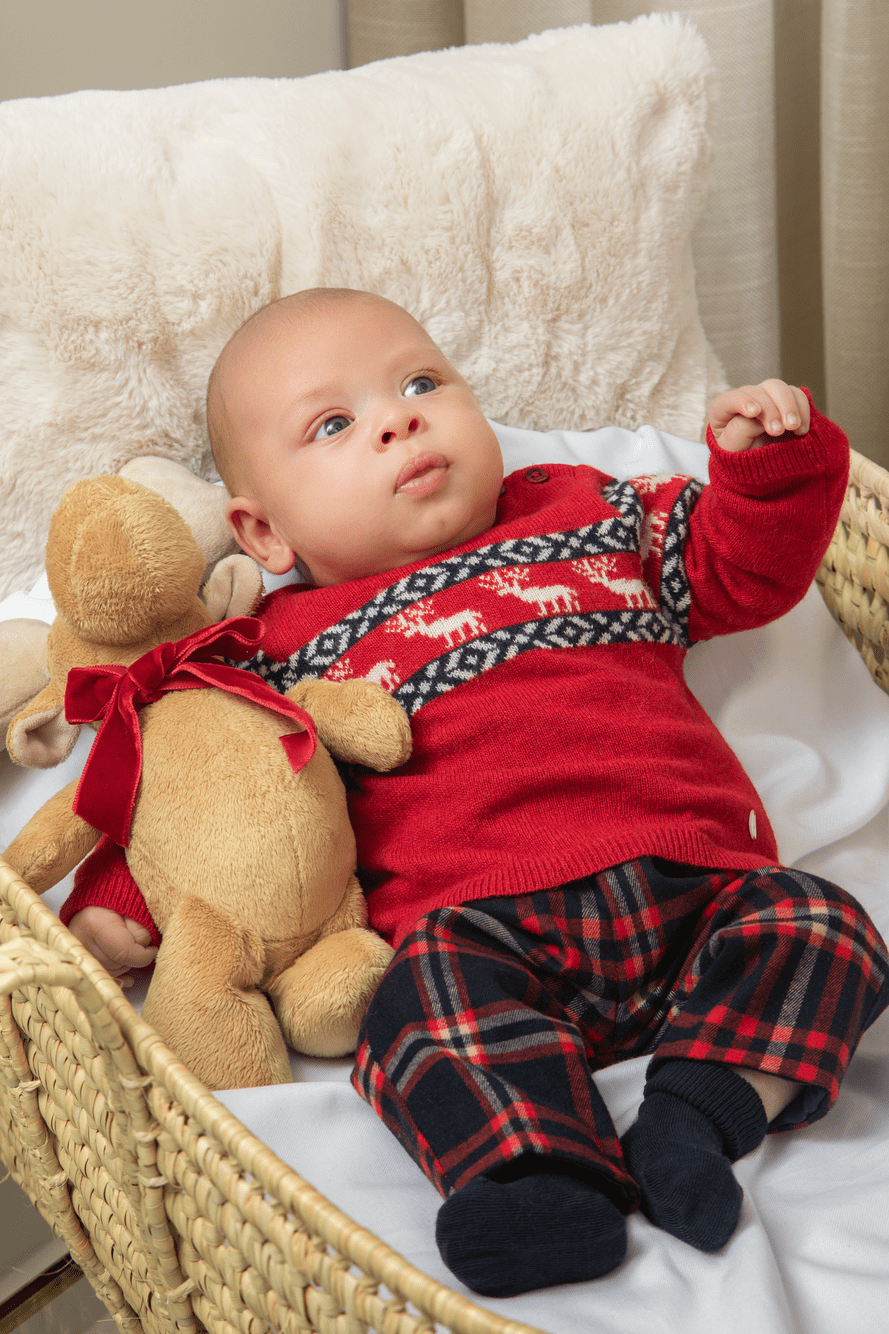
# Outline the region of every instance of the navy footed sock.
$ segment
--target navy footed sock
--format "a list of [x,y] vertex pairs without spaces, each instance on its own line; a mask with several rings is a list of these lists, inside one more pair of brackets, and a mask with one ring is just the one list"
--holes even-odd
[[599,1277],[619,1265],[626,1252],[626,1219],[614,1203],[587,1181],[568,1175],[565,1170],[541,1171],[535,1162],[526,1174],[500,1181],[484,1175],[473,1178],[444,1202],[437,1215],[436,1239],[442,1259],[459,1280],[476,1293],[493,1297],[509,1297],[540,1288]]
[[679,1059],[665,1062],[647,1081],[638,1119],[621,1140],[626,1163],[642,1194],[642,1211],[657,1226],[704,1252],[716,1251],[726,1243],[737,1225],[743,1193],[730,1164],[760,1144],[768,1127],[762,1103],[754,1089],[730,1067],[706,1062]]

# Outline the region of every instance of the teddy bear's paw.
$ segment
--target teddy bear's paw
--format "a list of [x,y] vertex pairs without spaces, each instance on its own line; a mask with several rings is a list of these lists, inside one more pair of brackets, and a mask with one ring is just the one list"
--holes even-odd
[[315,721],[320,739],[336,758],[346,762],[364,764],[379,771],[386,771],[405,763],[411,754],[412,742],[409,718],[403,708],[382,685],[370,680],[358,678],[340,682],[323,680],[299,682],[285,693],[289,699],[308,710]]
[[372,738],[372,757],[364,761],[378,771],[384,772],[402,765],[410,758],[412,747],[412,737],[409,717],[405,710],[384,687],[371,681],[358,681],[351,683],[362,689],[359,707],[363,708],[367,720],[366,725],[369,734]]
[[0,750],[5,748],[7,730],[14,717],[48,685],[47,646],[49,626],[42,621],[20,618],[0,622],[0,660],[3,664],[3,675],[0,681]]
[[323,938],[280,975],[269,991],[278,1020],[290,1045],[298,1051],[310,1056],[339,1057],[353,1053],[357,1044],[358,1029],[370,998],[392,957],[391,947],[373,932],[362,928],[351,928]]

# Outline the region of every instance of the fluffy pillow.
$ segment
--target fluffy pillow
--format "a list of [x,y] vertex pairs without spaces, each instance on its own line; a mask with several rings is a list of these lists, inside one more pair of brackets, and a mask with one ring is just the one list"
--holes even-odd
[[85,92],[0,105],[0,596],[32,582],[39,572],[49,516],[65,484],[147,453],[168,455],[211,477],[203,404],[207,373],[226,338],[253,309],[279,295],[312,285],[345,285],[379,292],[405,305],[426,327],[477,391],[485,413],[501,422],[539,429],[653,423],[670,432],[696,437],[721,376],[697,315],[690,235],[704,198],[708,157],[708,57],[700,35],[676,18],[653,16],[627,24],[553,30],[514,45],[469,46],[294,80],[237,79],[134,92]]

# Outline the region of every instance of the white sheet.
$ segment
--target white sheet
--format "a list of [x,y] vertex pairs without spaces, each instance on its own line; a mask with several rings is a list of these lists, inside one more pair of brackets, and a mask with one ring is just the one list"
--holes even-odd
[[[637,1334],[639,1329],[702,1334],[793,1334],[887,1334],[889,1316],[889,1015],[870,1029],[851,1064],[838,1104],[828,1117],[807,1130],[773,1136],[735,1167],[746,1194],[740,1228],[721,1253],[707,1257],[654,1228],[638,1213],[631,1218],[629,1259],[616,1271],[601,1280],[481,1304],[554,1334]],[[889,704],[813,589],[795,610],[769,627],[691,648],[687,663],[688,681],[744,762],[773,821],[783,860],[834,880],[861,899],[885,937],[889,930]],[[294,1085],[223,1093],[220,1099],[258,1136],[343,1210],[433,1276],[463,1291],[441,1263],[434,1242],[434,1217],[441,1198],[349,1084],[349,1063],[293,1059]],[[530,432],[495,425],[509,470],[534,462],[589,462],[619,476],[679,470],[705,476],[707,448],[652,431]],[[90,741],[83,737],[63,767],[46,773],[17,770],[5,754],[0,759],[0,846],[5,846],[35,808],[80,770]],[[641,1097],[646,1057],[608,1069],[596,1077],[621,1133],[632,1120]],[[42,587],[0,605],[0,619],[14,615],[53,616]],[[54,907],[66,897],[67,885],[46,896]]]

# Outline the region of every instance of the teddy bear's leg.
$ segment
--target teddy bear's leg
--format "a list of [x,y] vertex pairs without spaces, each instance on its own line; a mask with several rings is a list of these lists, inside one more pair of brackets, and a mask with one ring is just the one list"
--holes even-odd
[[198,898],[187,896],[180,901],[166,926],[142,1013],[193,1072],[211,1088],[248,1087],[290,1082],[291,1073],[284,1039],[266,996],[257,989],[264,972],[264,947],[256,933]]
[[305,1055],[331,1057],[348,1055],[355,1050],[359,1025],[371,996],[393,955],[391,947],[374,932],[365,927],[366,910],[360,885],[353,874],[339,909],[324,926],[321,939],[279,975],[268,989],[279,1022],[290,1045]]

